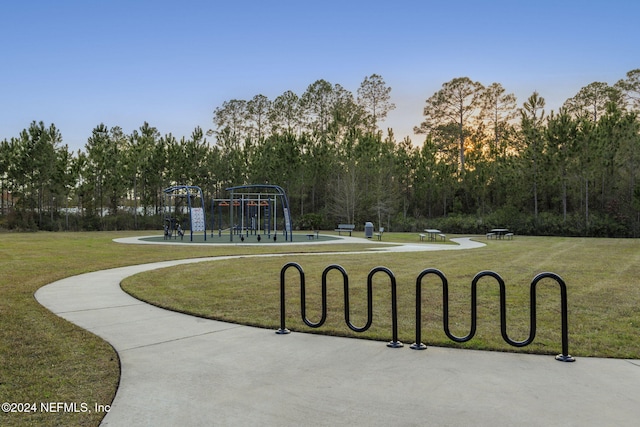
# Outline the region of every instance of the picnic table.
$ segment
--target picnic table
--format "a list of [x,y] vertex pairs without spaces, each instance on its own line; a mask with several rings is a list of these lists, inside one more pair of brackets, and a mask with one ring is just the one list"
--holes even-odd
[[513,235],[513,233],[510,233],[508,229],[504,228],[493,228],[495,229],[491,229],[490,233],[487,234],[487,237],[490,238],[494,236],[498,239],[502,239],[506,237],[510,239]]
[[428,240],[433,241],[435,241],[438,235],[442,234],[440,230],[434,229],[424,229],[425,233],[427,233],[428,239]]

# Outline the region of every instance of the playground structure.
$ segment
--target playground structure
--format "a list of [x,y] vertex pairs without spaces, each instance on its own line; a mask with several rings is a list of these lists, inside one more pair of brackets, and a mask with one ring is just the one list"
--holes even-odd
[[[258,242],[264,238],[276,240],[280,228],[285,241],[293,241],[291,221],[288,198],[283,188],[275,185],[263,184],[251,184],[226,188],[229,198],[211,198],[210,210],[211,218],[211,238],[216,230],[219,238],[225,230],[229,230],[230,241],[234,242],[234,234],[242,241],[251,235],[255,235]],[[164,240],[183,238],[187,229],[190,233],[190,241],[193,241],[194,233],[202,232],[205,242],[207,238],[204,195],[200,187],[188,185],[175,185],[163,190]]]
[[[183,239],[186,228],[190,231],[190,240],[193,241],[193,234],[201,231],[206,241],[206,227],[204,207],[204,197],[201,188],[197,186],[183,185],[176,185],[163,190],[164,236],[165,240],[179,237]],[[188,221],[188,228],[183,227],[184,221]]]
[[252,184],[226,188],[230,194],[228,198],[211,199],[211,232],[213,237],[214,230],[218,229],[218,237],[222,236],[223,230],[229,230],[230,241],[233,242],[235,234],[242,241],[251,235],[255,235],[258,241],[262,240],[262,236],[266,236],[266,238],[276,240],[278,233],[278,220],[284,221],[281,228],[285,241],[293,241],[289,203],[285,191],[280,186],[265,184]]

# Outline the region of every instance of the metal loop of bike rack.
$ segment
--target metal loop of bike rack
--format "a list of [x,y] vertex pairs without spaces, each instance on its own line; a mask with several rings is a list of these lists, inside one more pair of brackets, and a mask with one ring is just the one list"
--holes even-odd
[[299,264],[292,262],[284,265],[281,270],[280,277],[280,298],[281,302],[280,321],[280,328],[275,332],[278,334],[286,334],[290,333],[285,324],[286,311],[285,308],[285,283],[286,271],[292,267],[298,270],[300,278],[301,308],[301,316],[304,323],[308,326],[316,329],[325,323],[327,316],[327,277],[329,272],[333,270],[338,270],[341,274],[343,279],[344,297],[344,310],[345,322],[349,328],[355,332],[364,332],[370,328],[373,320],[373,279],[374,275],[381,272],[386,274],[390,279],[391,286],[392,312],[392,341],[387,344],[388,347],[395,348],[399,348],[404,345],[398,340],[397,303],[397,286],[395,277],[391,271],[385,267],[376,267],[369,272],[367,280],[367,321],[365,325],[361,327],[355,326],[350,319],[349,284],[348,275],[342,266],[334,264],[325,268],[322,274],[321,293],[322,303],[322,313],[319,322],[313,322],[306,317],[306,295],[305,274],[302,268]]
[[421,341],[421,313],[422,309],[421,295],[422,281],[425,276],[432,274],[440,278],[443,289],[443,329],[448,338],[458,343],[467,342],[475,336],[477,321],[477,286],[480,279],[487,276],[493,278],[498,282],[500,290],[500,312],[501,334],[505,342],[516,347],[523,347],[532,343],[535,337],[537,320],[536,309],[536,293],[537,285],[542,279],[549,278],[555,280],[560,287],[561,297],[561,318],[562,354],[556,356],[556,360],[567,362],[576,361],[573,357],[568,354],[568,317],[566,284],[561,277],[554,273],[546,272],[538,274],[532,281],[530,287],[530,330],[529,337],[523,341],[514,341],[508,337],[506,323],[506,289],[504,281],[501,276],[492,271],[481,271],[473,278],[471,290],[471,325],[469,334],[463,337],[456,336],[451,333],[449,327],[449,296],[448,281],[445,276],[440,270],[429,268],[422,271],[416,279],[416,324],[415,328],[416,336],[415,343],[409,347],[415,350],[422,350],[428,348]]

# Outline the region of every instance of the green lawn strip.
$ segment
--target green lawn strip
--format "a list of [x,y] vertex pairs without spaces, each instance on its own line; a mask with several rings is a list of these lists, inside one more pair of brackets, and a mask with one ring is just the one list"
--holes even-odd
[[[474,275],[483,270],[494,270],[504,278],[506,285],[508,335],[514,340],[524,341],[529,335],[529,292],[531,280],[539,272],[550,271],[559,274],[568,285],[569,321],[569,348],[572,355],[626,358],[640,358],[640,342],[637,338],[640,324],[640,240],[537,237],[519,237],[511,241],[487,241],[479,236],[487,248],[459,251],[302,256],[294,254],[286,257],[219,261],[182,268],[144,273],[125,280],[123,288],[138,298],[175,310],[210,318],[276,329],[279,325],[279,272],[285,262],[297,262],[305,269],[307,286],[307,317],[314,322],[320,318],[320,278],[325,266],[338,263],[348,271],[351,288],[351,322],[360,327],[366,323],[366,276],[376,266],[385,266],[394,272],[398,285],[399,339],[406,343],[413,343],[415,336],[415,278],[425,268],[438,268],[447,276],[450,286],[450,327],[453,334],[464,337],[470,330],[470,284]],[[536,337],[532,345],[519,349],[505,344],[500,334],[498,284],[491,278],[481,279],[478,289],[478,328],[474,339],[463,345],[450,342],[442,330],[442,291],[440,282],[432,277],[425,279],[423,287],[423,327],[422,340],[425,344],[508,351],[554,354],[561,352],[559,285],[546,279],[538,287],[537,308],[538,320]],[[287,327],[294,330],[384,340],[391,340],[390,293],[389,279],[383,273],[374,277],[374,321],[370,330],[360,334],[352,333],[344,323],[342,279],[336,271],[329,274],[328,321],[321,329],[309,329],[300,319],[300,295],[297,272],[291,269],[287,276]]]
[[[99,404],[111,404],[119,379],[118,356],[110,345],[92,334],[54,315],[36,301],[33,295],[39,287],[63,278],[87,272],[128,265],[174,259],[291,250],[291,247],[199,246],[126,245],[112,242],[113,238],[140,235],[140,232],[101,233],[0,233],[0,402],[36,403],[38,411],[32,414],[16,413],[0,413],[0,426],[25,425],[98,425],[104,413],[42,413],[40,403],[53,402]],[[305,245],[300,251],[320,250],[320,245]],[[359,244],[351,248],[362,248]]]

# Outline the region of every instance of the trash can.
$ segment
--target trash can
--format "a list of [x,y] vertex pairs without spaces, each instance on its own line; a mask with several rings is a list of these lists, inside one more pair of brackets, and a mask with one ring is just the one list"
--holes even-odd
[[372,238],[373,236],[374,231],[374,227],[372,222],[366,222],[364,227],[365,233],[365,237],[368,238]]

